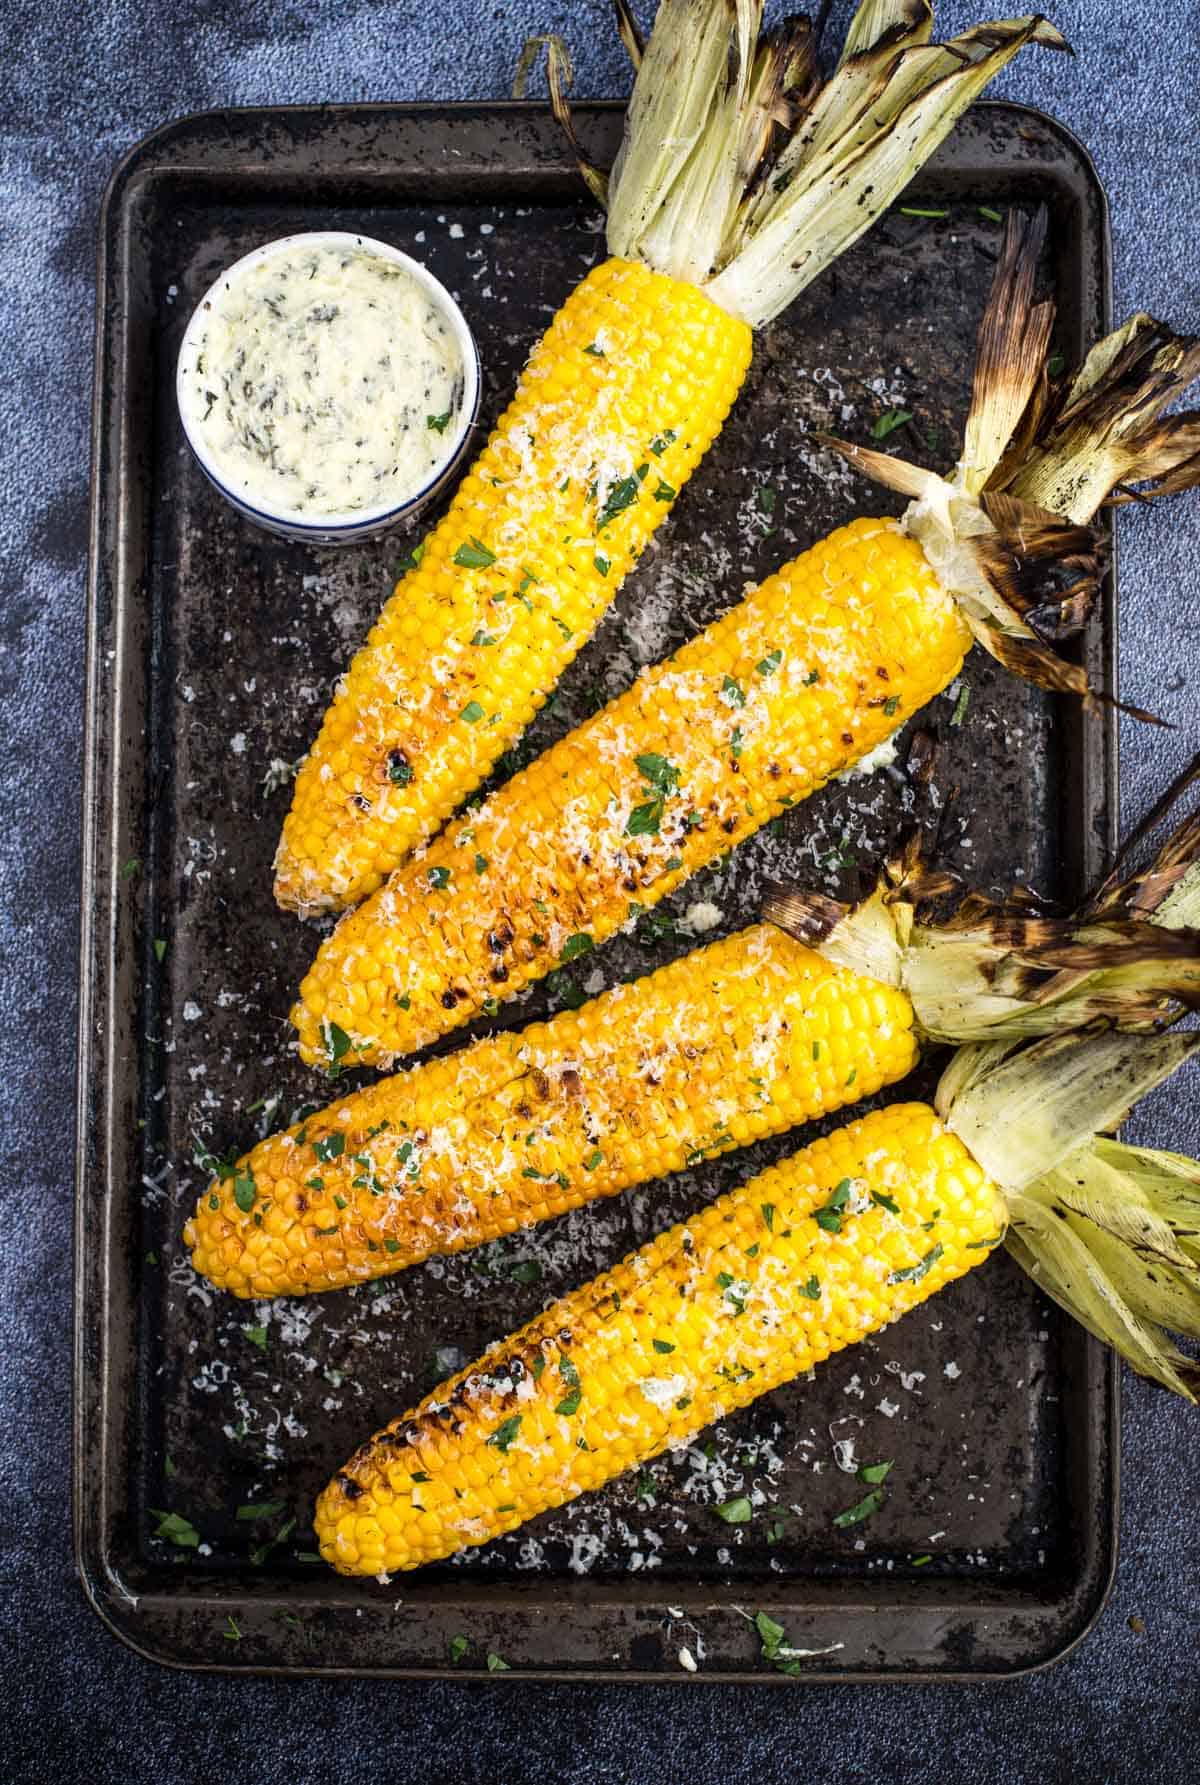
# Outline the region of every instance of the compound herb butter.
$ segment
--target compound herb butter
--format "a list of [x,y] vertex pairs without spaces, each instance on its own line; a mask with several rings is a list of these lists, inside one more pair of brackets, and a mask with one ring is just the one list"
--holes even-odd
[[240,262],[210,290],[189,328],[180,363],[179,392],[189,430],[206,450],[218,479],[244,502],[273,514],[287,511],[310,519],[401,507],[424,487],[447,460],[459,435],[464,391],[463,355],[447,312],[406,267],[356,243],[281,242],[278,252]]

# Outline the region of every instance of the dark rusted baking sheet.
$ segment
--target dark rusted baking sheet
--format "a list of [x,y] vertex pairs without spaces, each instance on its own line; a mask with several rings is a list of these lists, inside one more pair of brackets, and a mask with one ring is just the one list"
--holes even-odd
[[[790,1135],[488,1248],[344,1294],[249,1306],[211,1292],[190,1273],[180,1227],[205,1179],[194,1155],[240,1148],[328,1090],[291,1055],[285,1012],[317,936],[272,906],[269,868],[294,763],[313,735],[332,683],[373,617],[411,540],[316,552],[253,531],[218,499],[188,457],[173,406],[173,362],[190,306],[224,264],[275,235],[312,226],[361,229],[423,255],[460,300],[480,340],[489,426],[544,322],[604,247],[600,224],[540,106],[306,109],[213,113],[172,125],[140,146],[116,173],[104,212],[97,335],[77,1185],[77,1546],[85,1589],[115,1631],[149,1656],[185,1667],[400,1674],[487,1673],[489,1653],[508,1665],[497,1677],[684,1679],[734,1679],[795,1686],[764,1659],[750,1618],[763,1610],[785,1628],[803,1677],[988,1676],[1044,1664],[1075,1642],[1102,1604],[1114,1555],[1116,1389],[1110,1362],[999,1256],[905,1321],[643,1471],[456,1563],[379,1584],[343,1582],[310,1557],[313,1495],[362,1438],[459,1362],[661,1227],[798,1144]],[[911,410],[909,447],[948,464],[966,407],[976,328],[1008,204],[1049,204],[1047,279],[1060,301],[1059,345],[1070,355],[1108,316],[1105,202],[1082,150],[1055,123],[996,103],[972,112],[906,201],[946,216],[891,215],[759,341],[747,388],[720,440],[529,738],[541,746],[829,527],[887,503],[812,443],[822,426],[863,440],[886,410]],[[934,807],[959,789],[942,840],[948,858],[982,884],[1073,894],[1099,869],[1116,827],[1113,723],[1009,682],[979,653],[924,721],[941,739]],[[716,906],[725,931],[754,917],[764,870],[844,890],[912,815],[901,765],[837,784],[701,877],[651,920],[502,1014],[517,1024],[687,948],[679,921],[697,900]],[[852,1466],[893,1459],[886,1506],[868,1522],[840,1529],[833,1519],[863,1495]],[[1093,676],[1112,687],[1112,588],[1086,647]],[[619,109],[583,105],[578,123],[598,154],[616,141]],[[749,1525],[725,1525],[713,1505],[745,1492],[763,1501]],[[164,1512],[191,1525],[198,1548],[157,1536]]]

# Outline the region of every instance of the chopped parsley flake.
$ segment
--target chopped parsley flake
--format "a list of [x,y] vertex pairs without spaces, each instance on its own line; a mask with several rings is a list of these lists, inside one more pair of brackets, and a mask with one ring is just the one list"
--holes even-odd
[[832,1521],[837,1528],[848,1528],[862,1522],[877,1512],[884,1502],[886,1495],[882,1487],[877,1487],[853,1506],[836,1515]]
[[177,1513],[151,1509],[151,1515],[159,1521],[154,1534],[157,1538],[163,1538],[182,1548],[198,1548],[200,1543],[199,1533],[189,1521]]
[[597,531],[601,530],[626,509],[636,500],[640,487],[641,479],[645,474],[646,467],[642,467],[640,476],[636,474],[619,479],[609,486],[604,503],[597,516]]
[[487,1441],[489,1445],[497,1449],[502,1453],[507,1453],[522,1423],[522,1415],[514,1414],[505,1419]]
[[453,562],[460,567],[475,569],[488,568],[496,562],[496,555],[477,538],[471,537],[467,542],[459,546],[454,555]]
[[463,708],[460,716],[467,723],[474,724],[484,717],[484,709],[478,701],[472,700]]
[[314,1154],[323,1163],[329,1163],[341,1157],[345,1151],[345,1135],[340,1132],[331,1132],[314,1143]]
[[752,1505],[748,1496],[742,1495],[716,1505],[714,1509],[718,1516],[727,1523],[736,1525],[750,1523],[752,1516]]
[[570,962],[591,951],[595,945],[593,939],[589,932],[578,932],[568,937],[565,941],[560,956],[560,961],[564,963]]
[[249,1522],[276,1516],[285,1509],[286,1501],[270,1501],[259,1503],[245,1503],[238,1506],[235,1516],[237,1520]]
[[429,870],[427,877],[428,884],[432,889],[439,890],[446,888],[449,884],[451,879],[451,870],[444,866],[435,866]]
[[912,412],[902,409],[890,409],[877,418],[871,429],[871,436],[877,440],[884,440],[899,428],[914,418]]
[[774,674],[782,663],[783,655],[782,650],[777,648],[771,652],[756,664],[756,671],[760,676],[768,677]]
[[438,415],[427,414],[426,423],[429,429],[439,434],[444,433],[451,419],[452,411],[448,410]]
[[260,1326],[244,1327],[243,1332],[250,1342],[265,1353],[267,1348],[267,1328],[264,1324]]
[[886,1280],[889,1286],[907,1282],[918,1283],[922,1281],[932,1267],[943,1254],[945,1248],[939,1243],[929,1250],[918,1263],[891,1273]]

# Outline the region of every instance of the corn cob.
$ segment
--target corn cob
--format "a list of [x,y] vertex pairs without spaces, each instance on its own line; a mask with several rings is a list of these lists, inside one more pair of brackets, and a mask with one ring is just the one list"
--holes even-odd
[[[413,1568],[482,1543],[636,1466],[903,1314],[985,1259],[1014,1218],[1022,1258],[1043,1284],[1144,1370],[1194,1399],[1200,1370],[1149,1325],[1169,1307],[1172,1324],[1200,1333],[1200,1253],[1194,1244],[1200,1166],[1091,1138],[1200,1045],[1196,1034],[1145,1038],[1075,1036],[1039,1042],[1011,1059],[1009,1047],[961,1050],[939,1087],[938,1108],[902,1103],[864,1117],[756,1177],[552,1306],[365,1443],[320,1496],[314,1521],[322,1556],[343,1573],[370,1576]],[[1157,1256],[1143,1265],[1128,1238],[1130,1209],[1154,1203],[1161,1245],[1177,1260],[1168,1293]],[[1101,1181],[1107,1190],[1106,1230],[1089,1213]]]
[[[932,17],[923,5],[897,18],[866,0],[852,25],[842,66],[822,87],[808,21],[794,20],[759,40],[762,0],[663,0],[656,29],[640,61],[621,159],[610,178],[582,163],[591,188],[609,205],[608,258],[567,301],[529,361],[514,401],[415,564],[402,578],[344,679],[298,778],[276,859],[276,900],[303,913],[355,904],[471,793],[531,718],[592,629],[722,423],[748,367],[752,328],[767,321],[869,226],[948,132],[958,114],[1027,41],[1065,47],[1057,32],[1035,17],[978,28],[941,47],[928,45]],[[560,83],[565,52],[550,39],[554,106],[569,125]]]
[[953,484],[889,456],[845,447],[857,464],[917,497],[904,522],[859,519],[810,549],[497,792],[460,827],[451,827],[342,923],[320,949],[292,1012],[303,1059],[382,1063],[422,1046],[608,936],[636,913],[878,745],[955,676],[974,637],[1008,668],[1044,686],[1090,694],[1085,673],[1049,646],[1084,623],[1099,581],[1104,545],[1085,523],[1111,486],[1153,477],[1164,492],[1200,479],[1200,417],[1157,414],[1200,369],[1200,347],[1141,317],[1095,348],[1079,374],[1050,402],[1043,372],[1052,307],[1032,304],[1032,279],[1045,221],[1011,221],[981,333],[983,351],[967,433],[969,449]]
[[758,925],[521,1033],[501,1034],[377,1084],[260,1143],[206,1191],[184,1233],[196,1269],[219,1287],[250,1297],[328,1289],[399,1270],[431,1254],[459,1251],[837,1108],[901,1078],[916,1061],[911,1005],[901,992],[829,964],[772,925]]
[[452,826],[339,926],[319,952],[292,1014],[306,1061],[327,1062],[349,1036],[348,1062],[378,1063],[413,1051],[609,936],[721,853],[812,792],[856,754],[868,752],[954,677],[971,634],[916,546],[894,522],[859,520],[801,557],[504,786],[461,826]]
[[931,923],[917,908],[947,888],[909,849],[862,905],[850,908],[791,889],[773,889],[765,906],[778,928],[759,924],[523,1033],[501,1034],[362,1090],[258,1145],[209,1185],[184,1233],[196,1269],[220,1287],[251,1297],[318,1291],[392,1273],[429,1256],[475,1245],[835,1109],[900,1078],[914,1064],[917,1038],[952,1040],[1060,1032],[1099,1020],[1127,1029],[1163,1027],[1200,999],[1200,941],[1188,926],[1200,925],[1200,816],[1180,825],[1147,868],[1110,882],[1073,919],[970,895],[952,915]]

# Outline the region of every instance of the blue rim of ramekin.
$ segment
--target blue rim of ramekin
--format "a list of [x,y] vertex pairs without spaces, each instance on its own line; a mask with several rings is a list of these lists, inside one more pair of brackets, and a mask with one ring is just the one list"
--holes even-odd
[[[458,303],[428,266],[392,244],[352,231],[301,231],[262,244],[226,267],[206,288],[188,320],[176,362],[176,405],[186,444],[205,478],[240,515],[277,535],[321,543],[382,533],[407,518],[414,518],[436,496],[458,467],[474,433],[481,405],[482,367],[476,339]],[[433,287],[433,294],[457,321],[470,351],[474,372],[473,402],[449,458],[419,490],[391,509],[352,520],[333,522],[307,521],[259,508],[231,489],[210,465],[196,444],[178,395],[184,350],[195,321],[210,293],[246,261],[263,257],[284,244],[313,239],[326,240],[342,238],[366,249],[384,249],[386,257],[397,256]]]

